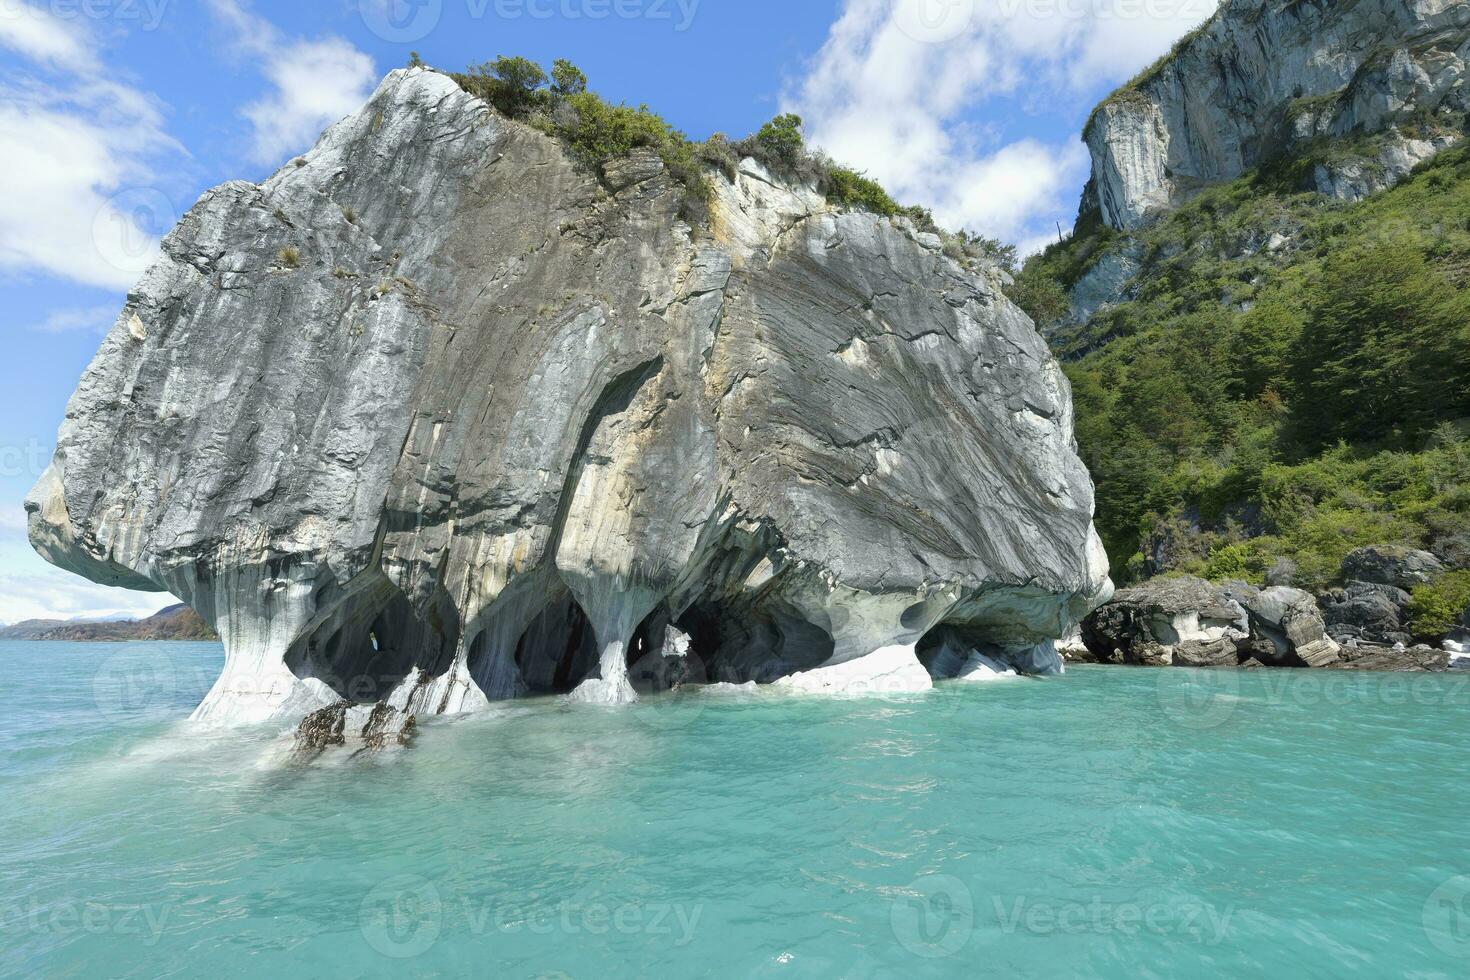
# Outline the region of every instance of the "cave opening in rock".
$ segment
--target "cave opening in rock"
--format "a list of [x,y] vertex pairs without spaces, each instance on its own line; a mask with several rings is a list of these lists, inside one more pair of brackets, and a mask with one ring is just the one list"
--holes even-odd
[[787,674],[819,666],[831,658],[835,646],[832,636],[825,630],[809,621],[794,607],[780,600],[768,599],[757,604],[721,602],[715,598],[694,602],[679,618],[675,625],[690,637],[692,651],[701,659],[709,682],[744,683],[750,681],[769,683]]
[[398,684],[415,669],[431,677],[451,667],[457,636],[454,617],[444,612],[447,595],[436,595],[423,616],[396,587],[363,589],[356,597],[338,602],[332,612],[287,651],[285,665],[298,677],[319,679],[345,700],[368,704],[387,698]]
[[[596,640],[590,621],[581,607],[568,592],[546,606],[521,635],[515,651],[515,662],[528,691],[543,694],[569,692],[598,668],[598,654]],[[475,666],[472,655],[471,673],[474,677]]]

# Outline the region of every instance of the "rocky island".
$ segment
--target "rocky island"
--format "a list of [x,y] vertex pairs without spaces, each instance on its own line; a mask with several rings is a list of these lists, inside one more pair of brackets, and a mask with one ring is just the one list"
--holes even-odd
[[416,66],[389,74],[367,104],[261,185],[233,181],[205,194],[162,243],[163,256],[134,289],[69,404],[54,460],[28,499],[31,542],[47,560],[101,583],[174,592],[219,630],[227,654],[223,674],[193,716],[204,723],[292,721],[328,708],[315,727],[338,738],[345,702],[425,715],[460,712],[526,693],[562,692],[582,701],[622,702],[676,679],[772,682],[826,692],[866,684],[911,691],[985,663],[1033,674],[1060,670],[1054,643],[1111,594],[1107,558],[1092,524],[1093,486],[1074,448],[1070,386],[1030,319],[1004,296],[1005,272],[964,258],[908,216],[834,204],[808,181],[745,157],[702,169],[702,214],[689,214],[686,184],[655,151],[636,148],[589,167],[544,128],[512,118],[447,75]]

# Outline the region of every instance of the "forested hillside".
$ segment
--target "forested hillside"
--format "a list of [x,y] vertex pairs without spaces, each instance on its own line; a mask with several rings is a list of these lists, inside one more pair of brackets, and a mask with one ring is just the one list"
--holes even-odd
[[[1121,582],[1173,570],[1261,582],[1275,566],[1276,577],[1313,590],[1332,584],[1348,551],[1363,545],[1394,543],[1430,549],[1453,567],[1470,565],[1470,176],[1470,151],[1458,147],[1434,156],[1397,187],[1353,204],[1301,190],[1301,160],[1256,170],[1226,185],[1211,188],[1134,233],[1117,232],[1085,213],[1075,235],[1027,261],[1010,293],[1050,335],[1074,387],[1079,443],[1098,488],[1098,523]],[[1118,300],[1075,322],[1073,288],[1105,258],[1137,272]]]

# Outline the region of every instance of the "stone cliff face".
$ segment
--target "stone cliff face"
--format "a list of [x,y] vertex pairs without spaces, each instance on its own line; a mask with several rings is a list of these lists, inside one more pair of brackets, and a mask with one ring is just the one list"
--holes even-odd
[[1421,160],[1460,139],[1470,101],[1464,78],[1470,51],[1470,4],[1462,0],[1225,0],[1216,16],[1164,61],[1100,106],[1084,134],[1093,159],[1093,176],[1083,208],[1100,207],[1103,221],[1114,228],[1131,230],[1203,185],[1231,180],[1254,167],[1286,156],[1309,157],[1308,182],[1313,188],[1341,198],[1356,199],[1393,184]]
[[964,271],[906,221],[841,210],[745,161],[733,182],[715,174],[712,229],[697,234],[677,218],[682,193],[651,154],[608,163],[600,177],[577,167],[553,139],[506,119],[438,73],[420,69],[392,72],[364,109],[330,129],[314,149],[258,186],[234,181],[206,194],[163,242],[163,257],[136,287],[69,404],[55,459],[29,499],[31,541],[46,559],[100,582],[175,592],[221,632],[228,662],[195,718],[217,722],[299,717],[345,698],[431,713],[460,711],[527,692],[564,691],[603,702],[633,698],[626,664],[684,633],[710,680],[763,681],[872,658],[888,677],[934,627],[1041,671],[1055,664],[1050,645],[1112,591],[1092,521],[1092,485],[1073,448],[1069,387],[1029,320],[1002,296],[996,277]]

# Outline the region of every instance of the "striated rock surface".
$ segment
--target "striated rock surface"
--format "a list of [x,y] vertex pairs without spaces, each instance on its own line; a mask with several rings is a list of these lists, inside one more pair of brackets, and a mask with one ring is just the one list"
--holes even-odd
[[1400,546],[1380,545],[1357,549],[1347,555],[1342,564],[1341,573],[1345,580],[1388,586],[1401,590],[1409,590],[1416,586],[1429,583],[1446,570],[1438,558],[1430,552]]
[[1250,634],[1250,620],[1244,607],[1225,590],[1197,577],[1173,576],[1155,579],[1118,591],[1112,600],[1083,621],[1082,638],[1093,659],[1101,662],[1158,666],[1178,665],[1183,666],[1235,665],[1237,644],[1245,642]]
[[1083,207],[1099,206],[1104,221],[1113,228],[1133,229],[1202,186],[1232,180],[1251,168],[1287,155],[1307,161],[1307,179],[1315,190],[1352,200],[1392,185],[1420,161],[1461,138],[1470,95],[1464,83],[1470,48],[1470,4],[1462,0],[1226,0],[1215,17],[1150,72],[1100,105],[1084,135],[1093,159],[1093,180]]
[[1228,593],[1245,608],[1249,616],[1250,630],[1249,654],[1255,659],[1267,665],[1298,667],[1323,667],[1340,661],[1340,647],[1326,632],[1325,623],[1314,597],[1305,591],[1283,586],[1274,586],[1261,590],[1245,585],[1234,585],[1227,588]]
[[1408,608],[1410,600],[1408,592],[1391,585],[1351,580],[1343,589],[1331,590],[1319,598],[1319,603],[1329,635],[1339,643],[1355,645],[1360,642],[1390,646],[1411,643]]
[[1259,589],[1237,581],[1219,585],[1191,576],[1166,576],[1123,589],[1083,621],[1081,634],[1088,653],[1071,652],[1068,657],[1106,663],[1186,667],[1247,666],[1325,667],[1343,660],[1343,650],[1329,634],[1314,597],[1305,591],[1282,586]]
[[[627,666],[676,625],[710,680],[767,682],[804,671],[819,690],[841,685],[834,668],[874,657],[848,674],[922,686],[915,645],[941,623],[1024,662],[1054,659],[1052,644],[1112,591],[1092,521],[1092,485],[1073,448],[1069,387],[1029,320],[1001,295],[999,277],[966,272],[906,220],[843,211],[745,161],[733,181],[714,174],[711,229],[693,230],[677,218],[682,192],[650,153],[609,164],[600,177],[576,165],[552,138],[504,118],[436,72],[414,69],[392,72],[362,110],[329,130],[315,148],[258,186],[236,181],[207,192],[162,243],[162,257],[135,288],[68,406],[54,461],[29,498],[31,542],[46,559],[100,582],[175,592],[221,632],[227,665],[194,717],[219,724],[306,714],[346,699],[421,716],[474,709],[489,700],[552,690],[607,703],[636,697]],[[663,652],[648,686],[668,680]]]

